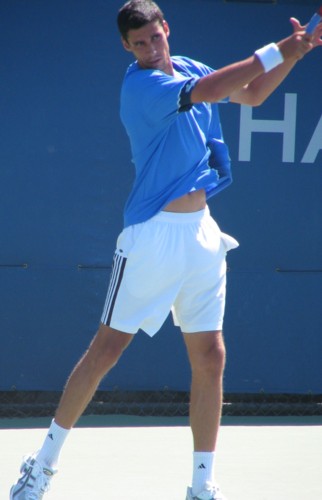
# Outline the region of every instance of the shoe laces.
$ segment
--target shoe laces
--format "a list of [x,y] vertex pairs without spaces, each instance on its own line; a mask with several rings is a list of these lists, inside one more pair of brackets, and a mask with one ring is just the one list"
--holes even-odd
[[43,498],[44,493],[49,491],[50,485],[50,480],[56,471],[50,469],[42,466],[35,458],[32,463],[25,461],[25,470],[27,471],[31,469],[30,479],[33,481],[33,491],[28,492],[27,500],[39,500]]

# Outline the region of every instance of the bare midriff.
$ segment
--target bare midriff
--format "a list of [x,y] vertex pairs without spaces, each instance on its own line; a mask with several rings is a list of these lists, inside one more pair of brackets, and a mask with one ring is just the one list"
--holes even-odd
[[206,195],[204,189],[200,189],[202,190],[194,191],[172,201],[167,205],[163,209],[163,211],[179,213],[183,213],[196,212],[204,209],[206,205]]

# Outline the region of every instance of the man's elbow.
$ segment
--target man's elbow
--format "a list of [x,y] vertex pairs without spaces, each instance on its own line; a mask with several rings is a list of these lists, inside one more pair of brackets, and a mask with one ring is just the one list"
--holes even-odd
[[231,93],[230,97],[230,101],[238,104],[251,106],[252,107],[257,107],[261,105],[266,99],[264,96],[257,92],[251,91],[247,89],[242,89],[242,91],[239,91]]
[[242,104],[246,104],[253,107],[257,107],[262,105],[265,101],[266,100],[266,96],[262,95],[259,93],[254,93],[254,92],[250,94],[249,93],[246,99],[244,99],[244,103]]
[[265,102],[266,98],[267,97],[256,95],[254,96],[253,97],[251,106],[253,107],[257,107],[262,105]]

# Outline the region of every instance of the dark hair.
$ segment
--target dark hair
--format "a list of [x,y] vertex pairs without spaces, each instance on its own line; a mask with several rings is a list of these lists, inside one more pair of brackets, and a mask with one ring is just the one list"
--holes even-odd
[[162,26],[164,18],[162,11],[156,3],[150,0],[130,0],[123,5],[118,14],[117,21],[118,27],[122,37],[126,40],[128,31],[132,29],[138,29],[151,22],[159,21]]

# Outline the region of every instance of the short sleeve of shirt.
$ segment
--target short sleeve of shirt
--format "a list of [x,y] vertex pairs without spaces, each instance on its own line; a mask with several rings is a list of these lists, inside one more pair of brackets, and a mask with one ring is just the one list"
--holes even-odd
[[193,105],[191,102],[191,94],[199,78],[194,77],[189,80],[182,86],[179,97],[179,106],[178,111],[181,112],[189,111]]
[[199,78],[198,76],[176,74],[175,76],[168,75],[158,70],[142,70],[130,72],[124,82],[122,92],[122,98],[124,105],[124,109],[130,110],[130,115],[134,116],[136,109],[145,115],[146,121],[152,125],[159,124],[167,124],[176,117],[177,113],[181,111],[186,111],[191,108],[190,97],[191,93]]
[[[187,100],[190,99],[190,95],[193,89],[199,78],[203,77],[215,72],[216,70],[209,66],[205,64],[198,61],[193,60],[189,58],[180,56],[173,56],[172,60],[174,68],[179,70],[182,74],[186,75],[195,76],[195,81],[191,88],[190,87],[189,83],[187,83]],[[229,102],[229,97],[222,99],[221,103]],[[184,111],[187,109],[183,109]]]

